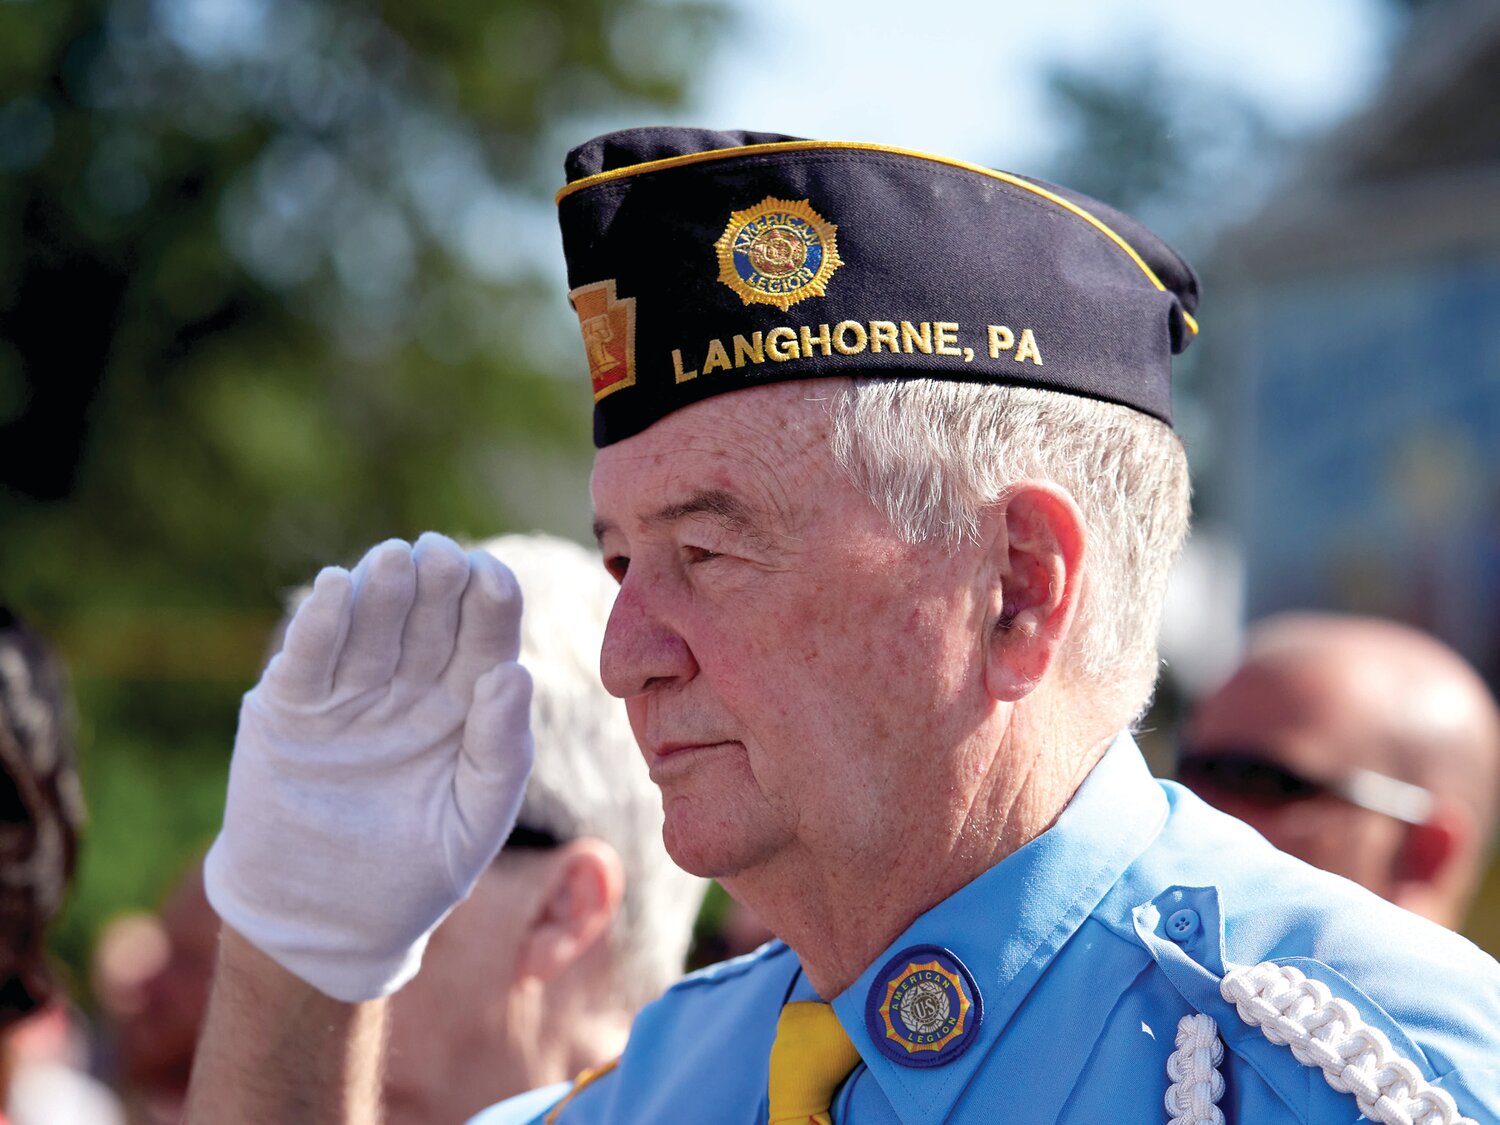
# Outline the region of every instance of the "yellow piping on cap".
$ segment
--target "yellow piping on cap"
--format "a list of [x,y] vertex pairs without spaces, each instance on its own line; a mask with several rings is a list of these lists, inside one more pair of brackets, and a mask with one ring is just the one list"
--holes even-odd
[[[1159,291],[1166,292],[1166,286],[1132,246],[1114,230],[1089,212],[1061,196],[1014,175],[967,162],[914,150],[868,143],[831,141],[802,140],[798,141],[766,143],[692,153],[645,162],[595,174],[567,184],[556,193],[555,204],[577,191],[631,176],[739,156],[822,150],[877,152],[930,161],[1000,180],[1045,199],[1089,223],[1121,249]],[[1199,330],[1197,321],[1183,309],[1184,322],[1195,336]]]

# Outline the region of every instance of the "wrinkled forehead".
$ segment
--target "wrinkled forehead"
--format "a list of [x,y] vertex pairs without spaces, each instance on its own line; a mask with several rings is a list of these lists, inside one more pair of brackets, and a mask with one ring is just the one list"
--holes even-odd
[[593,472],[594,488],[642,471],[644,466],[687,468],[688,462],[715,456],[729,458],[747,467],[758,465],[768,470],[790,467],[792,463],[823,461],[833,465],[828,439],[830,423],[829,402],[837,390],[829,380],[777,384],[748,388],[689,405],[661,418],[638,434],[596,451]]
[[795,512],[814,498],[827,500],[847,487],[836,465],[829,440],[829,397],[837,391],[827,379],[756,387],[722,395],[676,410],[632,437],[597,450],[590,484],[596,516],[602,523],[616,523],[682,503],[689,497],[714,492],[729,493],[784,523],[795,522]]

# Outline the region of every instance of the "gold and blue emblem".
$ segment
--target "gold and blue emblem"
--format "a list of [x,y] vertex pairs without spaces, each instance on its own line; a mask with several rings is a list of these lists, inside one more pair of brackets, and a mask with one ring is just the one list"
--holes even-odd
[[810,297],[824,295],[833,273],[843,264],[837,251],[836,225],[822,218],[811,206],[810,200],[789,201],[768,196],[757,205],[733,212],[724,231],[715,244],[720,269],[719,280],[741,297],[743,304],[766,303],[785,311],[793,304]]
[[905,1066],[923,1067],[943,1065],[960,1056],[976,1038],[982,1017],[982,999],[969,971],[952,952],[937,946],[921,945],[904,949],[877,973],[866,999],[866,1025],[871,1038],[887,1057]]

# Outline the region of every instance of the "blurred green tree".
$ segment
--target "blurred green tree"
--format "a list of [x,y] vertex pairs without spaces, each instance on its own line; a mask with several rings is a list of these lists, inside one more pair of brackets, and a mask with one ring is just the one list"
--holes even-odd
[[76,670],[93,830],[60,950],[75,968],[105,915],[150,900],[217,823],[237,695],[253,680],[282,589],[384,537],[434,528],[472,537],[532,524],[583,531],[588,399],[560,294],[549,193],[560,178],[549,139],[569,122],[677,102],[718,19],[713,0],[440,0],[402,6],[327,0],[12,0],[0,3],[0,521],[0,592],[57,637]]

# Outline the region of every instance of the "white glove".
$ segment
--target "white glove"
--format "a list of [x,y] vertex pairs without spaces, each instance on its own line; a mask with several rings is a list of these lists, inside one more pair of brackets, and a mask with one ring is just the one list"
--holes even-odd
[[205,862],[208,897],[222,919],[288,970],[335,999],[352,1002],[390,994],[417,973],[428,936],[489,865],[514,825],[533,756],[529,728],[530,677],[517,662],[521,596],[511,572],[483,550],[467,555],[451,540],[428,532],[413,547],[394,539],[372,549],[353,571],[325,568],[290,624],[282,650],[242,702],[223,827]]

